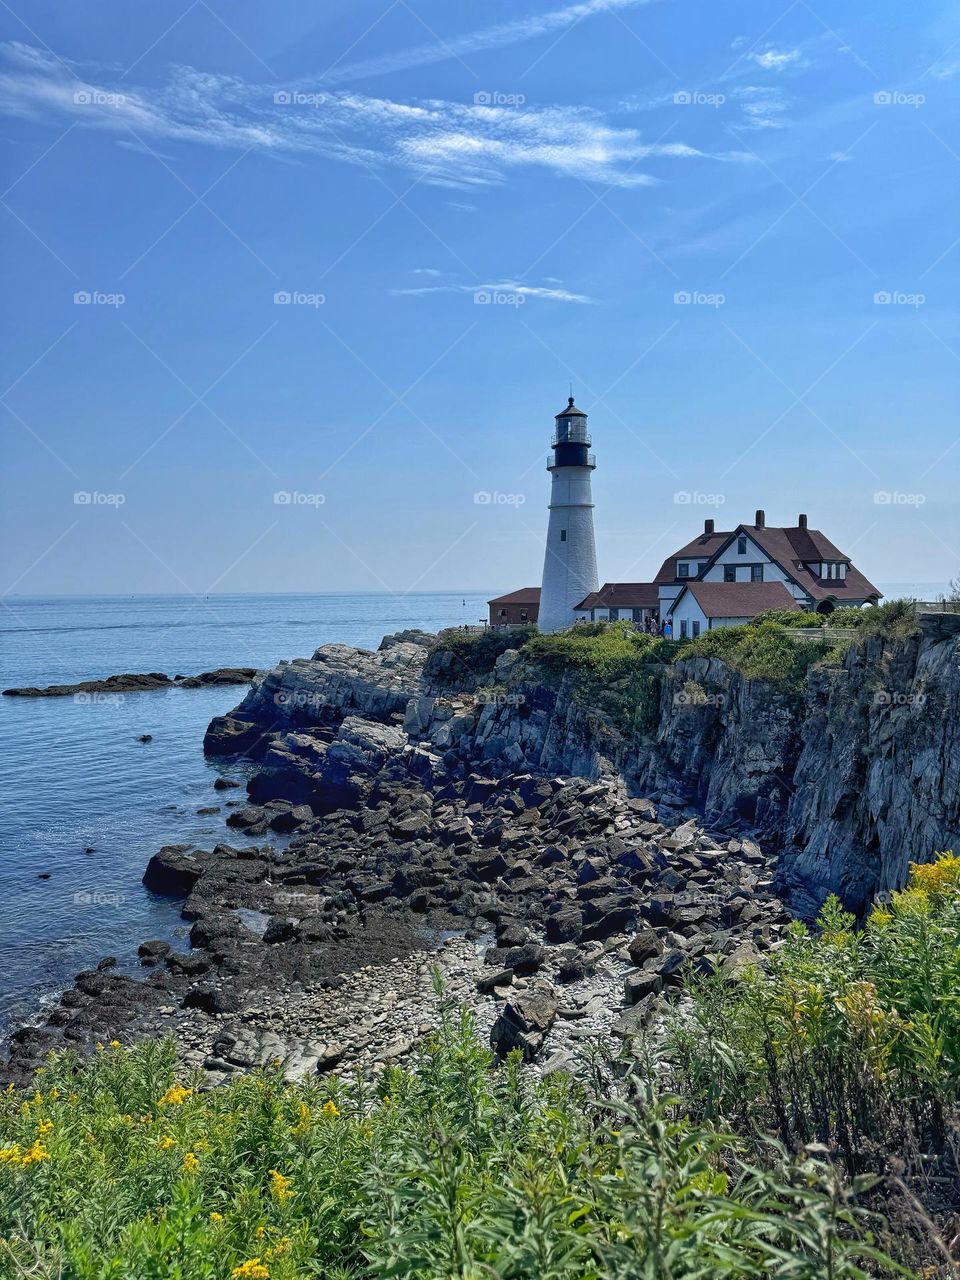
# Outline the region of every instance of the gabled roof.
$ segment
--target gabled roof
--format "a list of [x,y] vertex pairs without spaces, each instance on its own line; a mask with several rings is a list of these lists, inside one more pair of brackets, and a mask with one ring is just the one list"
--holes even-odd
[[652,582],[646,583],[606,583],[596,592],[591,593],[575,607],[578,611],[594,608],[657,608],[659,603],[657,584]]
[[799,610],[800,606],[782,582],[743,582],[733,583],[692,581],[687,583],[668,610],[672,613],[687,592],[691,594],[707,618],[754,617],[769,609],[782,609]]
[[[840,602],[856,602],[882,598],[882,594],[821,531],[800,525],[782,527],[741,524],[731,531],[703,533],[667,558],[653,580],[658,585],[685,583],[689,579],[677,579],[676,561],[703,562],[706,570],[737,535],[745,534],[815,601],[834,599]],[[843,579],[823,579],[807,566],[824,561],[844,561],[849,566]]]
[[[821,531],[800,526],[773,527],[742,524],[725,538],[724,542],[716,548],[711,559],[715,559],[736,535],[745,534],[773,560],[816,601],[828,598],[851,602],[881,598],[882,594]],[[824,561],[844,561],[848,566],[845,578],[823,579],[807,565]]]
[[541,592],[540,587],[526,587],[493,599],[487,602],[489,606],[514,604],[519,605],[539,605]]
[[677,582],[676,565],[677,560],[708,560],[733,535],[728,532],[703,533],[667,558],[654,578],[656,585]]

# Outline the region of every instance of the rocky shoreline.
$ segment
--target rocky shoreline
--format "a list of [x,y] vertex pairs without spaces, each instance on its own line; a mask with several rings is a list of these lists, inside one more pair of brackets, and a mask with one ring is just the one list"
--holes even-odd
[[42,687],[16,687],[3,690],[2,695],[7,697],[40,698],[101,694],[123,694],[176,688],[181,689],[249,684],[256,675],[256,668],[242,667],[227,667],[187,677],[180,675],[171,677],[163,673],[131,673],[119,674],[97,680],[89,680],[67,685],[53,685]]
[[[182,899],[191,949],[181,952],[161,940],[141,944],[142,981],[118,971],[111,957],[78,977],[42,1022],[19,1029],[10,1039],[6,1077],[23,1083],[51,1049],[172,1034],[185,1066],[202,1068],[209,1084],[278,1057],[291,1079],[310,1071],[373,1070],[404,1058],[435,1018],[434,972],[450,998],[469,1005],[499,1053],[517,1046],[538,1071],[570,1066],[597,1037],[629,1038],[651,1024],[663,1002],[680,996],[686,972],[734,974],[778,945],[789,917],[774,891],[774,865],[741,819],[703,826],[695,808],[669,790],[634,796],[624,778],[597,759],[591,777],[556,773],[544,738],[538,762],[530,759],[544,713],[534,698],[513,708],[525,751],[485,727],[501,725],[497,702],[484,702],[472,673],[458,670],[432,636],[405,632],[385,639],[377,654],[333,644],[259,676],[234,714],[213,720],[204,743],[208,755],[246,754],[261,766],[248,783],[248,802],[227,801],[227,824],[242,840],[206,850],[168,846],[151,858],[143,882],[153,892]],[[282,850],[260,843],[270,832],[288,837]]]

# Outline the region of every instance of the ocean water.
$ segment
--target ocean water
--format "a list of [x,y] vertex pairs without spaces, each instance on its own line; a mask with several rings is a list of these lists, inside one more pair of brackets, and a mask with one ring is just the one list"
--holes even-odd
[[[244,795],[242,791],[216,792],[213,784],[220,774],[244,780],[245,767],[203,760],[202,739],[208,720],[238,704],[246,690],[242,687],[174,690],[77,700],[0,698],[3,787],[0,799],[0,1035],[38,1010],[41,1000],[68,985],[77,972],[111,953],[126,970],[136,971],[136,947],[143,939],[183,936],[178,904],[147,892],[140,881],[147,861],[163,844],[194,842],[205,848],[234,834],[223,824],[228,811],[200,816],[195,810]],[[143,597],[8,597],[0,610],[0,687],[69,683],[118,673],[155,671],[188,675],[220,666],[271,666],[281,659],[308,656],[320,645],[336,641],[375,649],[384,634],[414,626],[428,630],[480,620],[490,593],[382,594],[165,596]]]

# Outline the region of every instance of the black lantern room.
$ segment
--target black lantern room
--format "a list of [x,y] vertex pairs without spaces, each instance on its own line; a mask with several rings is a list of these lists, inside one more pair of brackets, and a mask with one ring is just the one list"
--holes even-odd
[[575,406],[574,399],[571,395],[566,408],[554,418],[556,423],[552,444],[554,457],[549,464],[549,468],[572,466],[596,468],[595,457],[588,452],[591,440],[587,427],[587,415]]

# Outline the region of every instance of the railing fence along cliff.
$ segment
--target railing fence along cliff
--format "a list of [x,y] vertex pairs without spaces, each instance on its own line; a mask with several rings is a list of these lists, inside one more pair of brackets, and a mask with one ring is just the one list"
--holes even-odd
[[839,642],[856,638],[859,633],[858,628],[850,627],[832,627],[825,626],[804,628],[798,627],[788,629],[792,639],[815,641],[822,640]]
[[952,600],[941,600],[933,601],[913,601],[914,612],[918,614],[927,613],[960,613],[960,599]]

